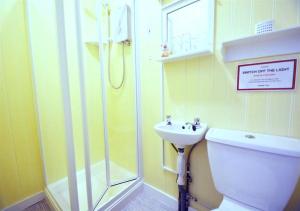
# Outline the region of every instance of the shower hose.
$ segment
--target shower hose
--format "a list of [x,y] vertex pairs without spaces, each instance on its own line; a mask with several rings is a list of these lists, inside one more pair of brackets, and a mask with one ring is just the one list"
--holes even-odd
[[121,82],[117,85],[114,85],[111,78],[111,43],[109,40],[108,53],[108,78],[110,85],[113,89],[119,89],[123,86],[125,79],[125,57],[124,50],[125,46],[124,48],[125,43],[123,41],[122,44],[122,78]]

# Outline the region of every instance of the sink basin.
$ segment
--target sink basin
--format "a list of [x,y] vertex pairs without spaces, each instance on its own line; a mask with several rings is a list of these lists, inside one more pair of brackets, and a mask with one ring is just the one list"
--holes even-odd
[[192,145],[202,140],[207,130],[207,124],[203,123],[200,123],[200,127],[197,127],[195,131],[193,130],[192,126],[188,125],[187,126],[184,122],[178,121],[172,121],[172,125],[167,125],[166,122],[161,122],[155,125],[154,128],[155,130],[161,138],[172,143],[176,145],[177,148],[183,148],[187,145]]

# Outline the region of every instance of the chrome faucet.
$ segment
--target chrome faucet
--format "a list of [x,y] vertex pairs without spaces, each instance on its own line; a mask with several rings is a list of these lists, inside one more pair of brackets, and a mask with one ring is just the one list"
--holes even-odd
[[172,125],[171,119],[171,115],[167,115],[166,118],[166,124],[168,125]]
[[187,125],[193,126],[194,124],[195,123],[187,122],[184,124]]
[[186,122],[185,125],[190,125],[190,128],[191,126],[194,132],[197,128],[200,128],[200,118],[194,118],[194,122],[193,123],[189,122]]
[[200,126],[200,119],[201,118],[197,117],[195,118],[194,119],[194,125],[199,126]]

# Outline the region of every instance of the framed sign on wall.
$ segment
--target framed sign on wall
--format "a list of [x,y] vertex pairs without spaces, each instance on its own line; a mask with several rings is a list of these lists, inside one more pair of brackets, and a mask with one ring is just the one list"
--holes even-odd
[[237,84],[237,90],[241,91],[242,90],[290,90],[295,89],[296,73],[297,63],[297,59],[291,59],[289,60],[284,60],[264,62],[259,63],[247,64],[238,65]]

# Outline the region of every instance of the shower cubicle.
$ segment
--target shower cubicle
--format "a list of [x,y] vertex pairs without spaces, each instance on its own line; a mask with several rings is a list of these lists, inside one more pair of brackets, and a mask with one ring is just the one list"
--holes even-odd
[[136,27],[135,14],[135,0],[43,0],[26,0],[27,21],[32,62],[33,83],[38,123],[38,130],[44,169],[44,173],[47,196],[58,209],[65,210],[104,210],[117,200],[125,193],[141,182],[140,108],[139,86],[139,74],[137,62],[137,48],[135,36]]

